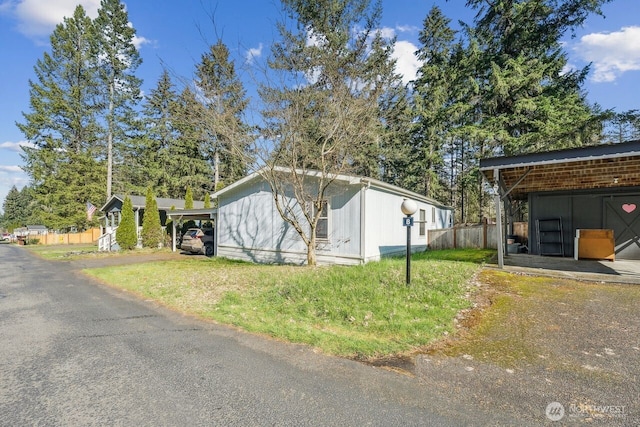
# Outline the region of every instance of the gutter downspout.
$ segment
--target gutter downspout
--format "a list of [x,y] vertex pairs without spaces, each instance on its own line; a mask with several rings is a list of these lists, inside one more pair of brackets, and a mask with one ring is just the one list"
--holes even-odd
[[365,248],[366,241],[365,237],[366,225],[366,191],[370,186],[370,182],[365,180],[361,180],[360,199],[360,254],[361,264],[365,264],[366,260],[366,253]]

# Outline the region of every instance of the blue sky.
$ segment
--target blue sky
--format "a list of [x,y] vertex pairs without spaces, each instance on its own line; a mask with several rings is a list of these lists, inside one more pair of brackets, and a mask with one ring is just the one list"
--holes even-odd
[[[279,0],[130,0],[125,2],[131,23],[137,32],[137,42],[143,62],[137,74],[144,79],[143,91],[147,92],[155,86],[164,65],[176,80],[189,78],[203,53],[220,35],[240,64],[251,57],[264,58],[268,53],[271,43],[277,36],[275,25],[281,18]],[[0,209],[10,188],[15,185],[20,189],[28,183],[28,177],[21,170],[20,146],[28,143],[15,125],[29,109],[28,80],[34,78],[33,66],[49,48],[49,35],[64,16],[70,16],[78,3],[83,5],[89,16],[96,17],[100,0],[0,0],[0,178]],[[580,67],[592,62],[592,68],[585,88],[590,102],[619,111],[640,108],[640,0],[614,0],[603,8],[605,17],[591,16],[574,37],[565,40],[571,66]],[[465,0],[383,0],[382,30],[397,36],[396,54],[399,70],[407,81],[412,79],[418,65],[412,53],[419,47],[417,39],[424,18],[433,5],[437,4],[454,23],[461,20],[471,23],[474,13],[464,7]],[[250,89],[252,81],[247,74],[245,84]]]

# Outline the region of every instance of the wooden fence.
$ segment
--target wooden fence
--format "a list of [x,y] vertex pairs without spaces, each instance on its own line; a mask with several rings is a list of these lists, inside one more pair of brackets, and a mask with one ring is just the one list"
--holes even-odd
[[34,235],[25,237],[28,239],[35,239],[39,240],[38,244],[49,245],[54,245],[58,244],[62,245],[79,244],[87,244],[96,242],[101,234],[101,230],[99,228],[95,228],[79,233],[75,233],[57,234],[51,233],[44,235]]
[[[456,226],[452,228],[442,229],[428,230],[427,235],[427,242],[428,248],[433,250],[444,249],[467,248],[490,248],[497,249],[497,230],[495,224],[479,224],[468,226]],[[528,232],[528,227],[526,222],[524,223],[514,223],[514,234],[521,243],[526,241]]]

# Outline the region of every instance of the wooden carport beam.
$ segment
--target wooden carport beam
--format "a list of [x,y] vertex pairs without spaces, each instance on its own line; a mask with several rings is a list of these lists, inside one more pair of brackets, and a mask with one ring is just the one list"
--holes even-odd
[[[533,168],[529,167],[521,177],[503,194],[502,199],[505,199],[525,178],[529,175]],[[498,169],[495,169],[493,174],[497,173]]]
[[501,205],[503,197],[501,195],[500,174],[500,170],[496,168],[493,173],[495,194],[496,223],[497,244],[498,256],[498,266],[501,270],[504,266],[504,252],[503,247],[502,226],[502,222]]

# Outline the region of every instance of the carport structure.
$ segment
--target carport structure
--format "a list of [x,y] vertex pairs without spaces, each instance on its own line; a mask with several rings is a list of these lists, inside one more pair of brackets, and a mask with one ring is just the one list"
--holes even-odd
[[[191,209],[171,210],[166,213],[168,220],[171,220],[172,224],[172,251],[176,252],[176,224],[185,221],[193,220],[194,221],[209,221],[213,222],[215,228],[217,221],[217,209],[213,208],[202,208],[200,209]],[[214,240],[214,256],[216,254],[216,244]],[[215,240],[215,232],[214,234],[214,238]]]
[[[506,235],[502,222],[503,203],[505,212],[510,212],[511,200],[527,200],[529,208],[529,253],[540,254],[537,225],[551,218],[559,220],[562,252],[566,257],[574,254],[574,237],[578,229],[614,229],[616,258],[625,259],[640,259],[640,179],[640,140],[616,144],[591,146],[515,156],[480,159],[480,170],[489,183],[494,187],[498,236],[498,264],[502,268],[504,262]],[[507,225],[510,220],[508,213],[506,219]]]

